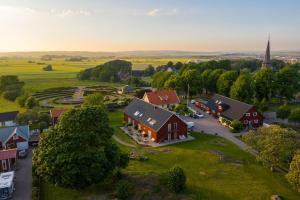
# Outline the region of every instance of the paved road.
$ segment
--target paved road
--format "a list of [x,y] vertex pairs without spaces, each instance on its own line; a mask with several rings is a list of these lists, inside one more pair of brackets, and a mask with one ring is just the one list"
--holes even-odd
[[30,150],[27,157],[24,159],[18,159],[17,163],[16,178],[16,182],[15,186],[16,190],[13,195],[13,200],[31,200],[32,176],[32,151]]
[[194,122],[195,125],[194,130],[198,132],[203,131],[208,134],[215,135],[216,133],[220,136],[232,142],[242,149],[247,151],[254,155],[256,154],[256,152],[243,142],[235,137],[229,130],[228,128],[223,126],[213,117],[205,113],[193,105],[189,105],[198,112],[201,112],[204,116],[204,118],[200,118],[196,119],[189,117],[181,117],[186,121],[190,121]]

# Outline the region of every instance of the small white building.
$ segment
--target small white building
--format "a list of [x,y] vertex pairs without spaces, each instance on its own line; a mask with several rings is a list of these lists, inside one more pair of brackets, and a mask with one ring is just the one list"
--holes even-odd
[[19,112],[17,111],[12,111],[14,112],[10,112],[0,113],[0,126],[10,127],[11,126],[16,126],[16,119]]

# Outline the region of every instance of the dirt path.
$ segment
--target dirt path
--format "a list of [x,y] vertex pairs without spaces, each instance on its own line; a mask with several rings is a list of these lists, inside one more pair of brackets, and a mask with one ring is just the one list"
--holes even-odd
[[136,146],[132,144],[130,144],[126,142],[123,141],[115,135],[112,136],[114,140],[121,144],[125,146],[136,148]]

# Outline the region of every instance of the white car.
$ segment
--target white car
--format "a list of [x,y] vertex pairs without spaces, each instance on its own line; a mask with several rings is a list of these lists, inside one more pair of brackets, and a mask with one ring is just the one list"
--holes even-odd
[[193,104],[195,104],[196,101],[194,100],[189,101]]
[[200,118],[203,118],[205,116],[202,114],[198,113],[194,114]]

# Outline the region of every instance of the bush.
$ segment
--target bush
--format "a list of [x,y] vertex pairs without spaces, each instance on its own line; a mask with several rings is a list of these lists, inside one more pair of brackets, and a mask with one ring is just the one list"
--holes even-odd
[[19,96],[17,99],[18,104],[22,107],[25,107],[25,103],[28,97],[27,95],[22,95],[24,96]]
[[229,130],[234,133],[238,133],[242,131],[243,129],[244,128],[242,123],[238,120],[233,120],[230,125],[231,129]]
[[36,106],[38,106],[39,103],[38,102],[33,96],[31,96],[28,98],[27,99],[25,103],[25,106],[30,109],[31,109]]
[[300,123],[300,108],[295,108],[297,109],[292,110],[289,116],[289,121],[297,123]]
[[176,193],[178,193],[184,190],[185,188],[186,181],[186,177],[184,172],[183,169],[177,166],[175,166],[166,174],[167,178],[166,176],[167,187],[172,191]]
[[288,181],[293,187],[297,192],[300,192],[300,154],[299,152],[295,154],[291,163],[290,162],[290,166],[288,174],[287,173],[286,177]]
[[291,112],[290,108],[286,105],[283,105],[279,107],[276,112],[278,118],[283,119],[284,119],[288,118]]
[[9,91],[5,91],[3,94],[3,97],[8,100],[11,101],[15,101],[15,100],[18,96],[18,92],[15,90],[7,90]]
[[48,65],[42,69],[45,71],[53,71],[52,65]]
[[129,182],[125,180],[122,180],[118,182],[116,189],[115,194],[117,198],[122,200],[127,199],[131,196],[132,196],[134,192],[133,189],[134,191],[133,185]]

